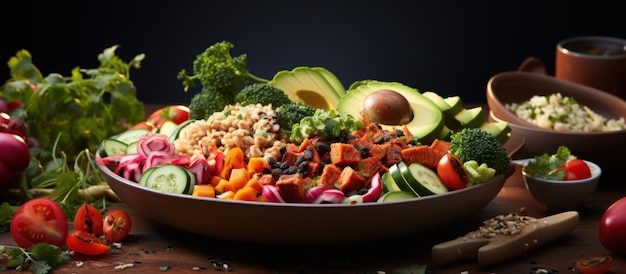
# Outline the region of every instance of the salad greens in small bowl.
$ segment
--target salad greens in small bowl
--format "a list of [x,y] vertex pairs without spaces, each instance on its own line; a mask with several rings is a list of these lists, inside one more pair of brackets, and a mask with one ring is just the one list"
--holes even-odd
[[573,155],[567,147],[562,146],[557,149],[555,154],[550,155],[546,153],[542,155],[527,159],[513,161],[516,163],[523,166],[522,171],[524,181],[526,187],[530,192],[533,198],[545,206],[550,210],[559,210],[574,209],[583,206],[587,199],[595,190],[599,183],[602,172],[601,168],[593,162],[580,159]]

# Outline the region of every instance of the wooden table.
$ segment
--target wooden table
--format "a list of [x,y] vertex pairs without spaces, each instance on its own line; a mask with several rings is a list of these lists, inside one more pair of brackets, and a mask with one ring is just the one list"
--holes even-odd
[[[477,228],[482,221],[500,214],[523,211],[529,216],[540,217],[553,214],[533,200],[523,183],[519,166],[514,174],[508,179],[496,198],[477,214],[431,232],[380,241],[340,245],[308,246],[285,246],[252,244],[201,237],[176,230],[144,218],[122,203],[115,203],[110,208],[123,208],[132,214],[133,230],[120,249],[114,248],[106,255],[95,257],[74,255],[71,260],[55,269],[55,273],[111,273],[117,265],[128,264],[134,265],[121,271],[125,273],[155,273],[161,271],[161,267],[167,267],[168,272],[211,273],[230,271],[237,273],[364,273],[391,273],[396,270],[416,265],[426,265],[431,273],[510,273],[535,273],[536,269],[541,268],[560,273],[572,273],[572,265],[576,260],[593,256],[610,255],[614,257],[613,273],[626,273],[626,257],[611,253],[602,246],[598,239],[598,223],[607,206],[626,195],[626,187],[619,184],[622,180],[607,177],[603,177],[598,189],[583,207],[579,208],[580,220],[578,225],[569,235],[541,247],[524,256],[491,266],[482,267],[472,260],[438,266],[430,262],[430,249],[435,244],[455,238]],[[15,245],[9,233],[0,233],[0,245]]]

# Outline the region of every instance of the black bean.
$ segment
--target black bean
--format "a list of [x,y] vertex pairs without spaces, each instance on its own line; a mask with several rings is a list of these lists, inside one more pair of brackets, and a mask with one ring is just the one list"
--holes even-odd
[[322,141],[318,141],[316,144],[316,149],[318,153],[322,155],[328,153],[330,150],[330,145],[326,142]]
[[285,169],[284,169],[282,173],[286,175],[289,175],[294,174],[298,171],[296,166],[291,166],[289,167]]

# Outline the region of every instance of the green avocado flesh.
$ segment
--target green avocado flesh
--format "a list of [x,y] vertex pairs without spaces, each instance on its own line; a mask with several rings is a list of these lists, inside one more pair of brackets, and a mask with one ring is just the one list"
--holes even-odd
[[328,111],[336,108],[339,100],[345,93],[345,89],[343,85],[335,75],[326,69],[321,67],[302,67],[297,67],[290,71],[286,70],[280,71],[275,74],[272,80],[268,84],[281,89],[293,102],[302,102],[312,107]]
[[[418,90],[396,82],[385,82],[372,80],[354,87],[348,90],[345,95],[341,97],[337,106],[337,111],[342,115],[351,115],[358,119],[363,119],[362,110],[363,103],[367,96],[372,93],[383,90],[389,90],[394,91],[403,96],[408,102],[413,113],[412,118],[405,125],[416,138],[421,142],[428,143],[438,137],[444,125],[443,114],[439,107],[430,100],[421,94]],[[380,124],[383,128],[388,129],[398,128],[402,126],[401,124],[393,125]]]

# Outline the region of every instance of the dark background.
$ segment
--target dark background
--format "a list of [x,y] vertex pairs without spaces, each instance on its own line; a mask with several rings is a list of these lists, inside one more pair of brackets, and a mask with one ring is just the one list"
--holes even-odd
[[21,49],[27,49],[33,55],[33,62],[45,75],[55,72],[68,75],[73,67],[94,68],[98,66],[97,55],[114,44],[122,46],[115,52],[126,61],[141,53],[147,54],[142,67],[131,71],[131,78],[137,87],[139,99],[147,103],[187,103],[196,90],[185,93],[176,76],[181,69],[191,70],[194,58],[215,42],[226,40],[235,44],[232,55],[248,54],[248,69],[255,75],[270,79],[277,71],[302,66],[322,66],[334,73],[347,88],[354,81],[366,79],[398,81],[423,91],[432,90],[444,96],[460,95],[465,103],[485,103],[485,86],[490,77],[497,73],[516,69],[527,56],[534,56],[546,62],[548,74],[553,74],[555,45],[560,39],[583,35],[602,35],[626,38],[626,24],[623,10],[618,8],[618,1],[595,1],[582,4],[572,1],[383,1],[309,1],[302,3],[295,1],[115,1],[41,1],[42,3],[22,2],[9,5],[6,0],[0,3],[2,36],[0,47],[0,79],[8,80],[10,76],[6,61]]

